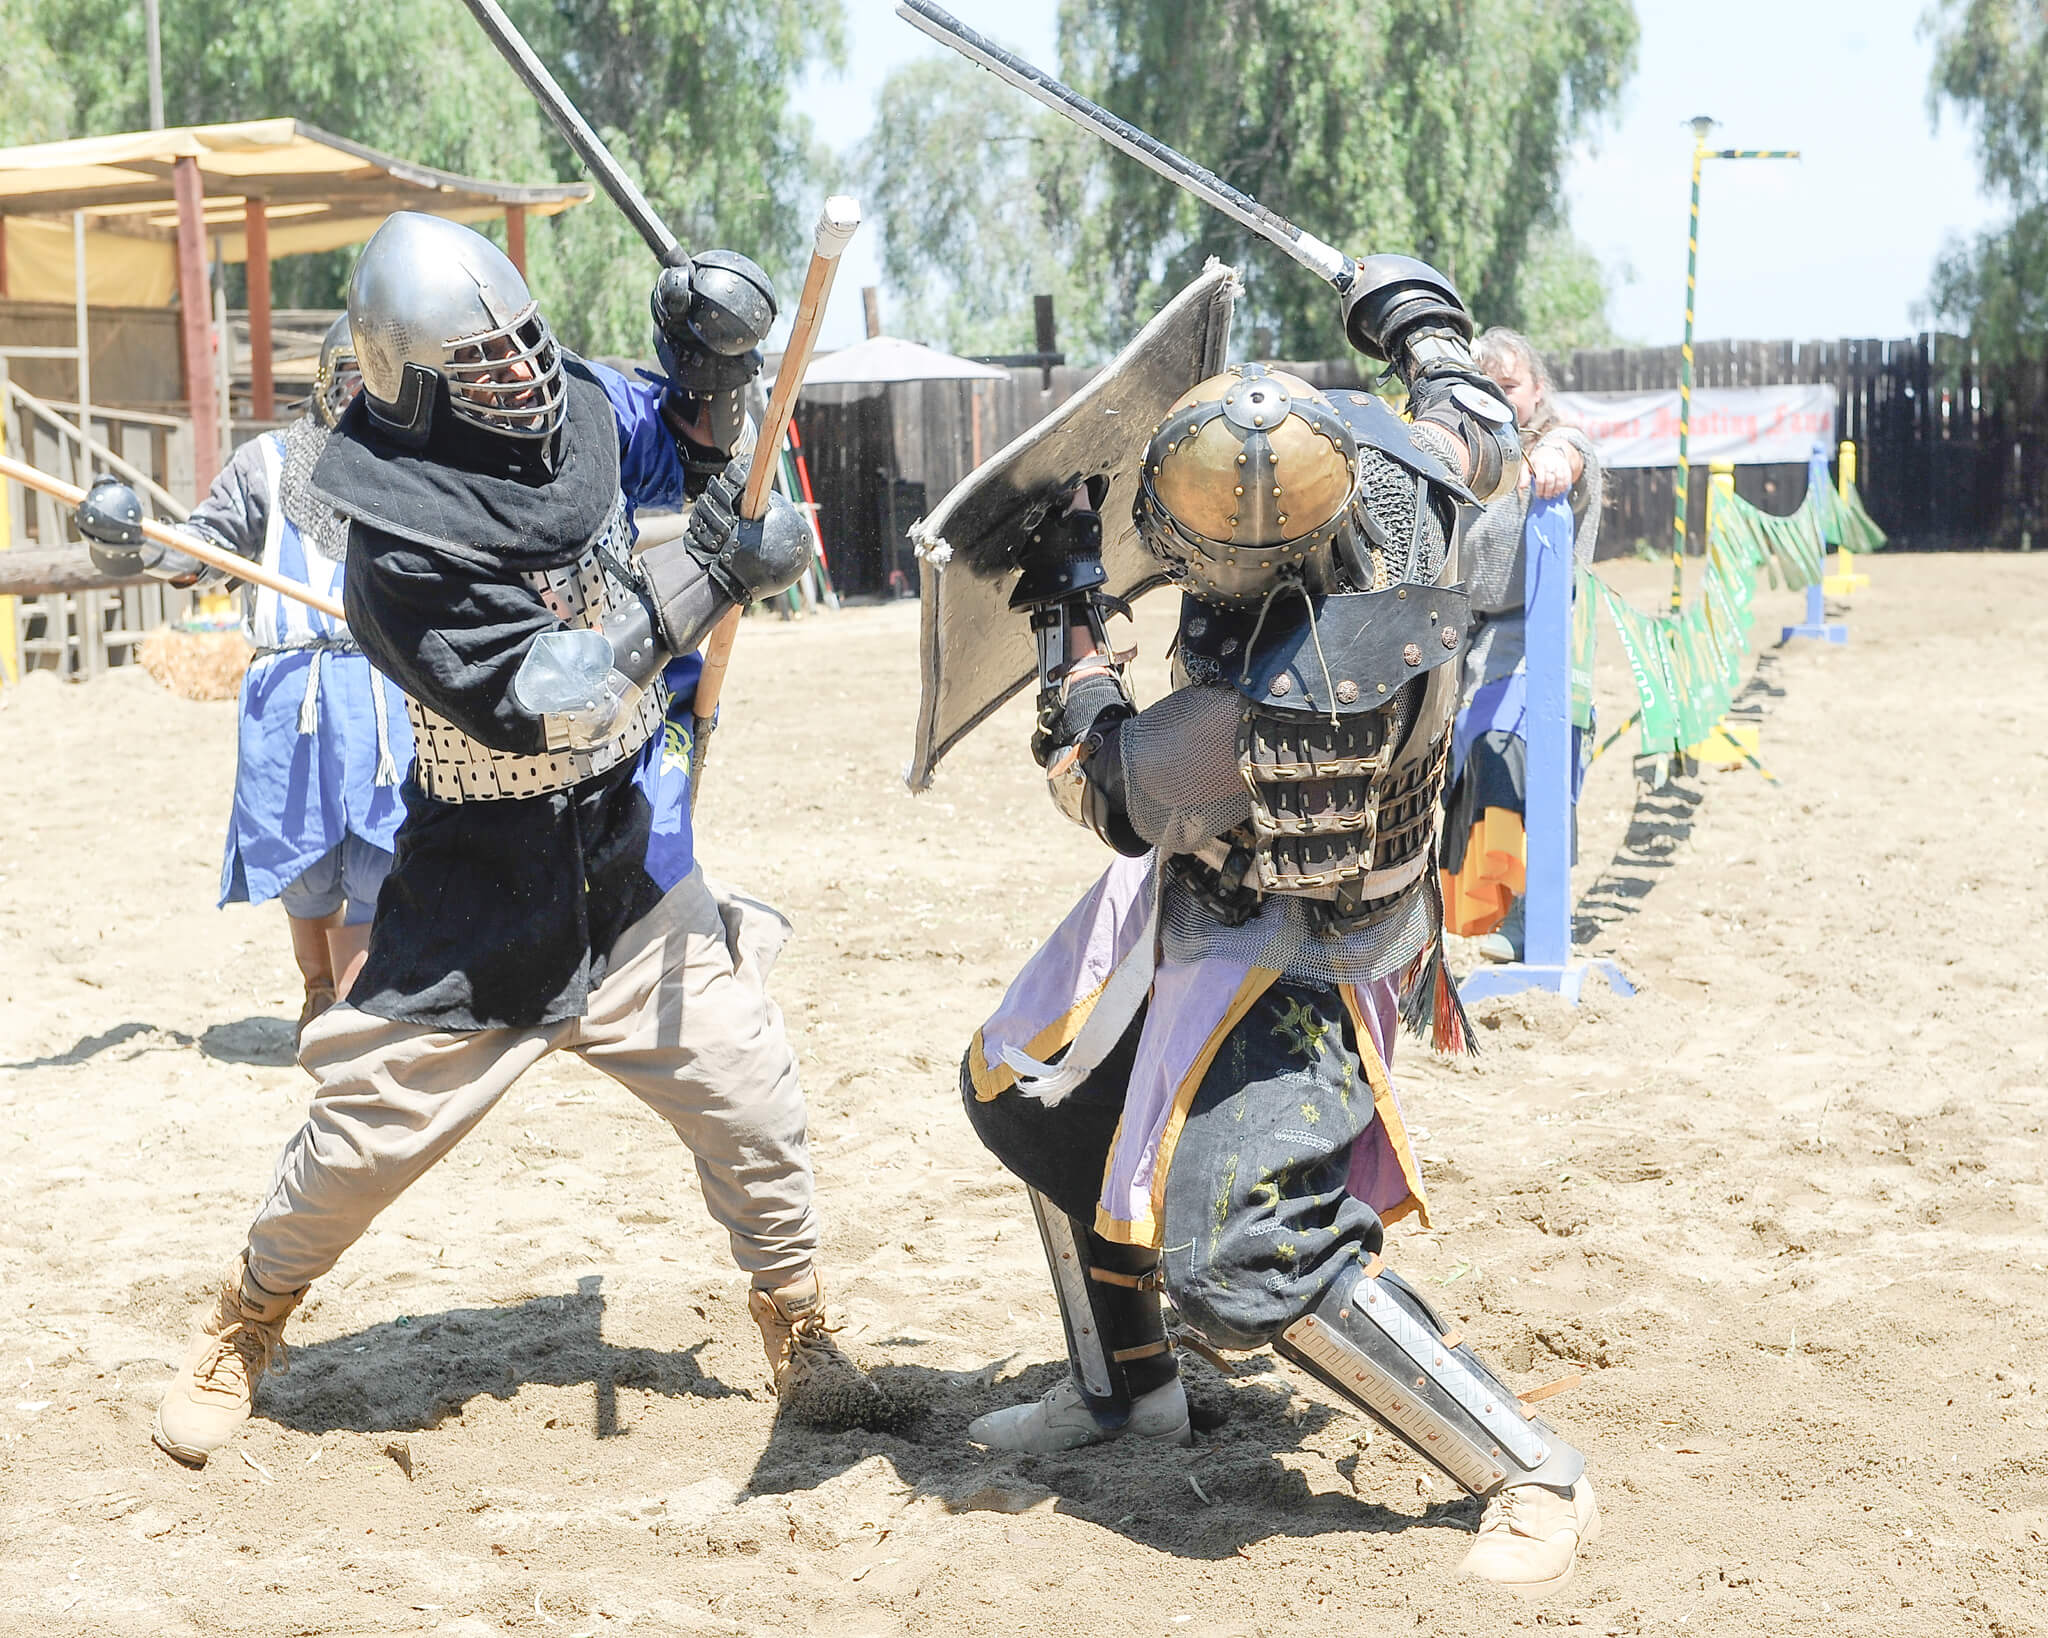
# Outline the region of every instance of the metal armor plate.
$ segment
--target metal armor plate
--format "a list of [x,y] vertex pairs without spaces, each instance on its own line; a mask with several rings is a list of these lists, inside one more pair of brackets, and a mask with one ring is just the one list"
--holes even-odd
[[[425,795],[450,803],[524,798],[566,789],[607,770],[636,754],[661,724],[669,696],[658,674],[614,737],[585,751],[554,747],[542,753],[512,753],[487,746],[417,700],[406,697],[416,743],[415,777]],[[557,569],[526,572],[522,577],[557,618],[572,626],[597,629],[616,601],[634,595],[616,581],[604,561],[626,562],[630,552],[630,531],[621,497],[604,537],[572,564]]]
[[1174,400],[1224,367],[1231,313],[1239,286],[1234,269],[1214,263],[1156,316],[1079,394],[997,454],[948,493],[916,531],[921,559],[921,696],[915,744],[906,779],[913,791],[927,788],[939,759],[1009,698],[1037,680],[1036,654],[1028,625],[1008,608],[1023,549],[1049,506],[1079,479],[1103,475],[1110,487],[1100,506],[1107,593],[1127,601],[1165,581],[1164,569],[1139,542],[1132,519],[1142,450]]
[[1477,497],[1431,453],[1423,449],[1412,438],[1409,425],[1381,399],[1368,392],[1352,389],[1332,389],[1326,395],[1359,443],[1376,449],[1410,471],[1422,475],[1466,504],[1478,504]]

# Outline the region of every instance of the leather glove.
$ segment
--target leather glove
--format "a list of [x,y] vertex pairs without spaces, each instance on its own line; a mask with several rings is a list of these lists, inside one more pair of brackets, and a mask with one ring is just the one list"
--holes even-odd
[[94,565],[104,574],[116,578],[132,578],[151,573],[163,563],[166,549],[146,537],[141,527],[144,513],[140,498],[131,486],[112,477],[101,477],[93,483],[73,515],[76,526],[86,541]]
[[718,476],[712,479],[693,508],[686,538],[687,547],[723,595],[743,608],[757,597],[773,595],[795,584],[812,562],[814,540],[809,523],[792,503],[771,491],[763,518],[745,521],[736,512],[747,478],[747,462],[735,460]]

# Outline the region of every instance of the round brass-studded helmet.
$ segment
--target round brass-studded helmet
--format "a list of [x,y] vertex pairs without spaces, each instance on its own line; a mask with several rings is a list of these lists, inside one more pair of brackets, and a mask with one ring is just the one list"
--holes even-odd
[[1297,580],[1309,590],[1336,590],[1339,541],[1357,531],[1358,449],[1354,436],[1322,393],[1297,376],[1245,363],[1197,384],[1173,405],[1146,449],[1134,516],[1142,543],[1199,599],[1225,607],[1255,607],[1283,580]]

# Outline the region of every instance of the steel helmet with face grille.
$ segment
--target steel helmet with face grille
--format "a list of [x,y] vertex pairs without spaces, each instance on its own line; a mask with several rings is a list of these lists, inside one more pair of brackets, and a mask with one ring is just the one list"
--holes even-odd
[[563,424],[567,393],[560,350],[524,279],[502,251],[463,225],[420,213],[398,212],[387,218],[364,248],[348,284],[348,316],[370,412],[378,422],[407,441],[423,442],[430,430],[437,382],[446,382],[449,409],[458,419],[514,439],[545,439]]
[[1337,589],[1338,547],[1357,528],[1358,446],[1349,428],[1319,391],[1297,376],[1246,363],[1203,381],[1175,402],[1146,448],[1134,515],[1141,541],[1196,598],[1225,607],[1254,607],[1284,580],[1296,580],[1311,590]]
[[319,352],[311,406],[318,420],[331,430],[335,426],[363,383],[348,319],[345,313],[336,319],[326,332]]

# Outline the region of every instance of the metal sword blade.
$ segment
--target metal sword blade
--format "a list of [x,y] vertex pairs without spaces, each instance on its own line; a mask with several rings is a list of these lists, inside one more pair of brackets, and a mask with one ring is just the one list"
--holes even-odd
[[664,264],[678,265],[688,257],[673,234],[574,105],[495,0],[463,0],[469,11],[612,201]]
[[1351,285],[1354,259],[1277,214],[1193,161],[972,30],[930,0],[898,0],[897,14],[925,34],[963,55],[1264,238],[1343,293]]

